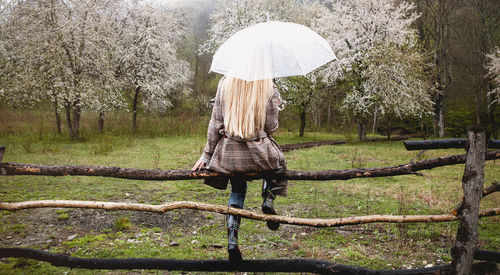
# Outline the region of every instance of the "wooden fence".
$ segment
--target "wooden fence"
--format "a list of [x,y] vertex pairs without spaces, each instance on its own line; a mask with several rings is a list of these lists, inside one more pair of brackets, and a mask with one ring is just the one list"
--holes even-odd
[[[375,270],[323,261],[290,259],[272,260],[253,260],[235,264],[225,260],[132,259],[83,259],[36,250],[19,248],[0,248],[0,257],[19,257],[35,259],[48,262],[56,266],[74,267],[92,269],[153,269],[197,271],[288,272],[302,272],[329,273],[342,272],[346,274],[416,274],[443,273],[470,274],[473,267],[473,259],[485,261],[474,265],[474,269],[496,270],[496,263],[500,263],[500,252],[476,250],[477,241],[477,222],[478,218],[500,214],[500,207],[479,211],[479,199],[500,189],[500,184],[496,182],[491,186],[483,190],[485,160],[500,159],[500,151],[487,151],[487,143],[484,130],[472,127],[468,132],[468,142],[462,145],[467,148],[467,154],[448,156],[386,167],[315,171],[296,171],[252,172],[239,175],[252,180],[266,177],[282,177],[292,180],[345,180],[363,177],[381,177],[414,174],[418,175],[418,171],[462,163],[466,163],[463,180],[464,197],[462,202],[449,213],[438,215],[406,215],[400,216],[383,214],[332,219],[309,219],[265,214],[226,206],[184,201],[160,205],[132,203],[84,201],[49,200],[16,202],[12,203],[0,202],[0,210],[14,211],[23,209],[53,207],[143,211],[161,213],[175,209],[193,209],[224,214],[233,214],[252,219],[304,226],[325,227],[333,227],[377,222],[396,223],[421,222],[443,222],[460,220],[456,244],[451,250],[453,260],[451,264],[427,268],[406,270]],[[61,165],[56,166],[2,162],[5,147],[0,146],[0,175],[77,176],[98,176],[140,180],[176,180],[199,179],[230,176],[208,170],[196,172],[185,170],[154,170],[99,166]],[[426,141],[429,148],[436,149],[435,145]],[[422,150],[427,145],[419,145]]]

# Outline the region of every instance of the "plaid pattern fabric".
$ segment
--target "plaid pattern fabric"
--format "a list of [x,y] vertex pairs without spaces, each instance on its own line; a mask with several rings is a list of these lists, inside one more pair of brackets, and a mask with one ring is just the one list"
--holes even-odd
[[[208,128],[207,137],[207,143],[201,158],[208,164],[208,169],[224,173],[230,174],[253,171],[264,171],[280,169],[286,169],[286,164],[284,155],[279,146],[270,135],[278,129],[278,107],[280,99],[280,95],[276,87],[275,88],[266,109],[266,121],[264,131],[257,133],[255,138],[244,140],[234,137],[228,137],[224,135],[224,121],[223,117],[224,111],[221,88],[224,77],[219,83],[211,118]],[[272,180],[276,186],[272,191],[279,195],[286,196],[287,190],[287,180],[283,179]],[[227,186],[227,180],[222,180],[212,179],[204,182],[217,188],[225,189]]]

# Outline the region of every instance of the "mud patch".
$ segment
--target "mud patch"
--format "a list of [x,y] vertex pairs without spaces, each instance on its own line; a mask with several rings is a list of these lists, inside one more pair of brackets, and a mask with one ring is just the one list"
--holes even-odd
[[[200,226],[209,223],[220,222],[216,219],[207,221],[203,212],[192,210],[179,210],[167,212],[162,214],[142,212],[98,210],[94,209],[67,209],[68,219],[64,220],[58,219],[59,214],[55,213],[60,209],[31,209],[16,212],[1,216],[0,219],[3,229],[0,234],[0,247],[14,247],[37,246],[41,248],[48,248],[59,245],[73,235],[83,236],[91,232],[101,232],[105,230],[114,230],[116,220],[122,217],[128,217],[135,228],[149,228],[158,227],[165,231],[177,228],[183,228],[195,226]],[[17,225],[20,229],[15,232],[11,229]]]

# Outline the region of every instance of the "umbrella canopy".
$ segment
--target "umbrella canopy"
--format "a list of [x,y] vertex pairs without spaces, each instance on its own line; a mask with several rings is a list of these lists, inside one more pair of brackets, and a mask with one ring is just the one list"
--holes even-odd
[[251,26],[240,31],[229,38],[217,51],[214,55],[210,71],[249,81],[300,75],[304,75],[336,58],[328,42],[315,32],[303,25],[285,22],[269,21]]

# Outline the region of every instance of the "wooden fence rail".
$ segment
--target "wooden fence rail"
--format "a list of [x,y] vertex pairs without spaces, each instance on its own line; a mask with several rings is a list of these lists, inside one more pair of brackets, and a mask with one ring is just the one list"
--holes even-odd
[[[312,219],[275,215],[270,215],[247,210],[239,209],[227,206],[185,201],[174,202],[161,205],[155,205],[136,203],[106,202],[86,201],[51,200],[45,200],[41,201],[30,201],[10,203],[6,203],[0,202],[0,209],[5,210],[12,211],[35,208],[82,208],[93,209],[116,210],[128,210],[161,213],[177,209],[191,209],[218,213],[223,214],[231,214],[254,220],[273,221],[286,224],[319,227],[333,227],[381,222],[388,223],[404,223],[427,222],[446,222],[460,220],[460,217],[452,214],[432,215],[374,215],[349,217],[329,219],[320,219],[316,218]],[[500,208],[492,208],[480,212],[478,217],[484,217],[500,215]]]
[[[10,162],[0,163],[0,175],[26,175],[49,176],[98,176],[119,178],[137,180],[155,180],[159,181],[213,178],[227,177],[232,175],[206,170],[193,172],[189,170],[155,170],[128,168],[100,166],[70,165],[50,165],[28,164]],[[284,173],[279,171],[275,172],[253,172],[238,174],[249,179],[257,179],[271,177],[283,177],[290,180],[346,180],[356,178],[380,177],[415,174],[418,171],[431,169],[445,166],[466,163],[467,154],[460,154],[430,159],[393,166],[370,168],[342,169],[315,171],[300,171],[288,170]],[[485,156],[486,160],[500,159],[500,150],[488,151]]]
[[[152,258],[146,259],[131,258],[127,259],[109,259],[83,258],[73,257],[36,250],[17,248],[0,248],[0,257],[8,257],[29,258],[50,263],[55,266],[63,267],[93,269],[152,269],[186,271],[207,271],[232,272],[236,271],[243,272],[303,272],[325,274],[444,274],[450,271],[450,265],[445,265],[426,268],[399,270],[376,270],[319,260],[297,259],[253,260],[244,260],[237,264],[232,263],[226,260],[188,260],[166,259],[156,259]],[[496,267],[493,261],[499,262],[500,257],[499,253],[478,250],[474,256],[475,259],[488,261],[491,263],[480,263],[475,265],[475,270],[480,269],[485,272],[494,271]]]
[[[351,217],[332,219],[309,219],[275,215],[268,215],[225,206],[183,201],[159,205],[153,205],[134,203],[53,200],[47,201],[32,201],[8,203],[0,202],[0,210],[16,210],[46,207],[85,208],[116,210],[131,210],[161,213],[175,209],[193,209],[224,214],[233,214],[252,219],[299,225],[319,227],[328,227],[378,222],[439,222],[461,220],[456,246],[452,249],[453,260],[451,265],[409,270],[374,270],[315,260],[264,260],[244,261],[238,264],[219,260],[134,259],[82,259],[35,250],[15,248],[0,248],[0,257],[23,257],[45,261],[57,266],[79,267],[90,269],[158,269],[194,271],[305,272],[326,273],[341,272],[345,274],[423,274],[448,272],[468,274],[473,266],[472,259],[482,259],[491,262],[500,262],[500,253],[475,250],[477,239],[477,218],[500,214],[500,207],[479,211],[479,201],[481,197],[498,190],[498,185],[482,190],[484,178],[484,160],[500,159],[500,151],[486,151],[484,129],[474,128],[468,131],[470,146],[467,154],[456,155],[431,159],[394,166],[371,168],[313,171],[289,171],[257,172],[238,174],[248,179],[255,179],[271,177],[281,177],[292,180],[346,180],[355,178],[376,177],[416,174],[417,171],[450,165],[466,163],[466,168],[463,179],[464,199],[460,207],[453,209],[452,214],[436,215],[378,215]],[[0,145],[0,175],[75,176],[99,176],[138,180],[182,180],[227,177],[232,175],[223,174],[206,170],[195,172],[184,170],[153,170],[102,166],[25,164],[9,162],[1,163],[6,148]],[[498,270],[495,264],[482,264],[492,270]],[[468,234],[469,231],[472,240],[462,238]],[[417,146],[436,146],[431,143]]]
[[[412,141],[404,141],[404,145],[407,150],[420,150],[439,149],[462,148],[466,148],[467,144],[467,139],[444,139],[440,140],[434,140]],[[500,140],[489,140],[488,144],[488,148],[493,149],[500,149]]]

